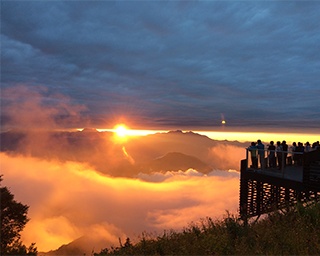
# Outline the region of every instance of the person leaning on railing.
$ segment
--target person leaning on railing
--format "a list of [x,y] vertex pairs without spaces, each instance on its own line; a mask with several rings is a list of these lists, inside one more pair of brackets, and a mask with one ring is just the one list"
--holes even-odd
[[259,154],[260,168],[263,169],[264,167],[264,158],[265,156],[264,145],[261,141],[260,139],[258,140],[257,140],[258,156]]
[[312,150],[311,146],[309,142],[306,142],[305,145],[305,150],[303,151],[307,152],[310,152]]
[[284,159],[283,163],[283,166],[286,167],[287,158],[288,152],[288,145],[287,145],[285,140],[283,140],[282,145],[282,150],[284,151],[283,154],[283,161]]
[[252,168],[256,169],[258,166],[257,151],[257,147],[255,142],[252,142],[250,146],[249,145],[248,149],[250,152],[251,156]]
[[291,149],[292,155],[293,165],[297,165],[298,161],[298,159],[297,154],[295,154],[297,146],[295,141],[294,143],[293,141],[292,147],[291,145]]
[[312,148],[313,150],[320,149],[320,145],[319,141],[317,141],[312,144]]
[[303,147],[303,143],[299,142],[298,141],[298,146],[296,148],[296,152],[298,153],[297,156],[297,163],[300,167],[302,164],[303,158],[303,154],[305,150],[304,145]]
[[277,141],[276,152],[276,156],[279,170],[280,168],[281,170],[282,164],[282,153],[283,149],[281,144],[280,141]]
[[269,155],[268,154],[269,166],[271,168],[275,168],[276,166],[276,161],[275,152],[276,148],[274,144],[274,141],[270,141],[270,143],[267,149],[268,149]]

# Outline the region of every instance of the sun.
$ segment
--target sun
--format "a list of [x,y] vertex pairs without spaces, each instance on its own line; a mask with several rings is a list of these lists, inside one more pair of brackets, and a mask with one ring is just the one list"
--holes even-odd
[[114,127],[114,131],[118,137],[123,138],[127,136],[128,134],[128,127],[126,125],[122,124],[118,124]]

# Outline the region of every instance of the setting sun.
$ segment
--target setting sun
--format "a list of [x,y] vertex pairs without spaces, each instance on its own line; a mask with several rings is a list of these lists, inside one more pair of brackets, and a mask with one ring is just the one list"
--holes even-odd
[[115,132],[117,136],[122,138],[128,135],[128,129],[126,125],[122,124],[119,124],[114,127],[114,132]]

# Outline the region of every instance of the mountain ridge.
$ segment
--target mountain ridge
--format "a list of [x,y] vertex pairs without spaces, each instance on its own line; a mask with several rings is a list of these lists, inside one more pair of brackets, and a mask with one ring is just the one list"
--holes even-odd
[[[139,173],[150,173],[154,170],[160,171],[160,164],[164,167],[163,171],[177,170],[178,169],[184,171],[190,168],[194,168],[201,172],[206,173],[211,169],[224,169],[237,168],[238,163],[233,163],[231,167],[226,161],[221,161],[221,153],[225,154],[227,158],[230,150],[234,150],[230,147],[240,147],[244,148],[244,144],[239,142],[218,141],[191,131],[187,132],[183,132],[179,130],[162,133],[157,133],[144,136],[130,138],[125,142],[121,143],[113,141],[113,132],[100,132],[94,129],[86,129],[82,131],[64,132],[66,131],[38,132],[7,131],[0,134],[1,146],[1,151],[6,153],[23,155],[50,160],[57,160],[63,162],[74,161],[87,164],[96,170],[107,175],[118,177],[134,177]],[[176,159],[169,155],[161,160],[157,167],[157,158],[172,152],[180,153],[185,155],[183,160],[181,155],[176,154]],[[171,170],[170,165],[175,167]],[[190,157],[194,157],[193,162]]]

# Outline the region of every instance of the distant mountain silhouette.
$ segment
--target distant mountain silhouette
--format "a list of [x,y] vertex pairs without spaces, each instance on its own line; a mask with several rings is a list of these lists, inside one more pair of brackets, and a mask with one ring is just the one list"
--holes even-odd
[[[39,251],[38,256],[63,256],[88,255],[93,255],[93,252],[98,253],[99,253],[101,249],[99,248],[105,248],[111,242],[101,238],[95,239],[94,233],[90,235],[86,235],[74,240],[71,242],[67,244],[61,245],[58,249],[49,251],[50,252],[40,252]],[[92,246],[95,245],[95,247]]]
[[[94,129],[84,129],[83,131],[67,132],[52,131],[48,132],[37,132],[9,131],[0,134],[1,147],[1,151],[10,153],[35,157],[50,160],[57,160],[61,162],[68,161],[74,161],[87,164],[96,170],[108,175],[122,177],[134,177],[139,173],[148,173],[159,171],[180,170],[184,171],[190,168],[193,168],[200,172],[207,173],[213,169],[221,169],[238,168],[232,166],[225,160],[231,152],[228,151],[230,146],[244,148],[246,144],[235,142],[221,141],[213,140],[205,136],[192,132],[173,131],[129,138],[125,143],[115,143],[112,139],[113,133],[109,132],[99,132]],[[224,158],[218,155],[224,155]],[[238,160],[235,165],[238,166]]]
[[150,173],[151,172],[158,172],[173,171],[186,170],[190,168],[192,168],[203,173],[207,173],[211,171],[211,169],[208,165],[197,158],[193,156],[186,155],[182,153],[176,152],[170,152],[161,157],[157,158],[146,164],[144,169],[149,168]]

